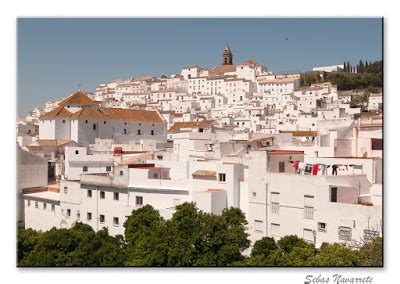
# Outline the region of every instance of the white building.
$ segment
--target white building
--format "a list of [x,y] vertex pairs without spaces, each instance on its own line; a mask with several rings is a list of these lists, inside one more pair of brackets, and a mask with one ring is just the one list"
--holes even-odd
[[166,126],[160,114],[155,111],[131,110],[127,109],[109,108],[102,108],[97,106],[96,103],[80,92],[77,92],[60,103],[60,106],[54,110],[40,117],[39,130],[39,139],[62,140],[72,140],[84,146],[94,143],[95,138],[113,138],[121,142],[143,139],[156,139],[164,142],[166,133]]

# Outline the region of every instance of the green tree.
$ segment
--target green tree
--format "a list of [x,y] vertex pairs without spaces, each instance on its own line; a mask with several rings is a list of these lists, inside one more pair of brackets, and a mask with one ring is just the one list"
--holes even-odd
[[265,237],[261,239],[256,241],[253,247],[251,254],[252,257],[260,256],[264,258],[268,258],[271,254],[271,253],[277,249],[278,249],[278,247],[274,239],[269,237]]
[[383,244],[382,237],[377,237],[371,242],[366,243],[365,245],[361,247],[358,253],[360,260],[360,265],[363,266],[382,266],[383,264]]
[[19,228],[17,234],[17,261],[19,262],[29,253],[34,249],[38,242],[40,235],[37,231],[30,229],[25,229]]
[[357,253],[355,251],[343,244],[336,243],[334,244],[323,243],[319,249],[316,258],[316,264],[320,266],[358,266],[360,262]]

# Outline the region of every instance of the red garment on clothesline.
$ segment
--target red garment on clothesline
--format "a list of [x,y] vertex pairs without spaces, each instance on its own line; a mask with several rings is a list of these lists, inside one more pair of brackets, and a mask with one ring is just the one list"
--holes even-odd
[[294,161],[293,166],[293,167],[298,168],[299,164],[299,161]]
[[313,164],[312,169],[312,175],[317,175],[318,171],[318,164]]

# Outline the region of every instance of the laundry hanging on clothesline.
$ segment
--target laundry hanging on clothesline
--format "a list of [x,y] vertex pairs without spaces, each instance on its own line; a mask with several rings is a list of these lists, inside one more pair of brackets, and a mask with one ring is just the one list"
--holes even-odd
[[316,163],[314,164],[306,163],[298,161],[290,161],[295,169],[296,172],[299,173],[303,172],[306,175],[326,175],[329,168],[332,167],[332,175],[337,175],[339,171],[339,173],[348,173],[352,168],[354,173],[354,169],[363,169],[363,165],[349,164],[330,164]]

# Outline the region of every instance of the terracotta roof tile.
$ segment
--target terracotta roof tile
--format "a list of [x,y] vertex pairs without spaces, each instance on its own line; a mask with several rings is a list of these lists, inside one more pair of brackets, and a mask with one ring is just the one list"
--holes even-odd
[[192,128],[205,127],[209,127],[215,122],[211,120],[205,121],[207,120],[202,120],[204,121],[198,121],[180,122],[175,122],[171,127],[168,131],[174,133],[181,132],[179,131],[183,128]]
[[222,65],[218,66],[212,69],[212,72],[215,74],[221,74],[229,72],[235,72],[236,70],[236,65]]
[[77,92],[71,96],[65,99],[59,103],[60,106],[64,106],[70,104],[90,105],[93,105],[97,103],[91,99],[81,91],[79,91]]
[[280,133],[292,133],[293,136],[311,136],[315,137],[318,136],[318,132],[316,131],[282,131],[281,129]]
[[70,112],[62,106],[59,106],[53,110],[42,115],[39,119],[42,120],[46,120],[56,118],[54,117],[61,118],[70,118],[72,115],[72,113]]

